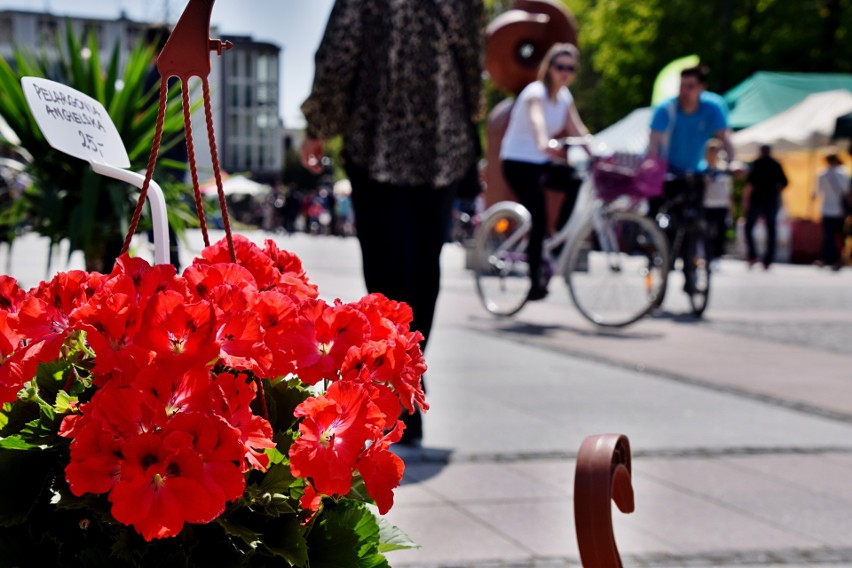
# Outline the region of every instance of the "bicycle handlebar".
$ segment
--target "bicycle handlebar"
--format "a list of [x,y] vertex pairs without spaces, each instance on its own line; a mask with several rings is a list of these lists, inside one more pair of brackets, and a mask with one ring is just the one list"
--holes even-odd
[[549,147],[553,149],[564,149],[573,146],[584,146],[588,147],[594,140],[593,135],[587,135],[583,136],[569,136],[551,139],[548,144]]

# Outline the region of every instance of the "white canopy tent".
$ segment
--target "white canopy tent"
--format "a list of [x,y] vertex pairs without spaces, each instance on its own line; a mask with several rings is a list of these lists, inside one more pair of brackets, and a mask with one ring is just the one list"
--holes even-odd
[[606,128],[595,135],[595,145],[594,152],[604,154],[613,152],[644,155],[648,145],[651,119],[653,111],[652,107],[642,107],[634,110],[622,119]]
[[852,111],[852,93],[848,90],[842,89],[811,94],[794,106],[768,119],[733,134],[732,141],[738,157],[749,157],[757,154],[761,145],[769,144],[775,153],[808,150],[812,150],[832,144],[832,136],[837,118]]
[[[256,182],[243,175],[236,175],[227,177],[222,181],[223,191],[226,196],[244,195],[247,196],[262,196],[268,194],[271,190],[270,186]],[[217,191],[217,187],[215,181],[211,180],[201,186],[201,191],[207,195],[215,195]]]

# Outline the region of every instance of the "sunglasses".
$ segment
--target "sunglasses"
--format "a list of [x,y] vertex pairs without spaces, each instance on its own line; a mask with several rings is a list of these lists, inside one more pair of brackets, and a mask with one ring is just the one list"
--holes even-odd
[[552,67],[561,72],[575,72],[576,70],[576,66],[572,65],[553,64]]

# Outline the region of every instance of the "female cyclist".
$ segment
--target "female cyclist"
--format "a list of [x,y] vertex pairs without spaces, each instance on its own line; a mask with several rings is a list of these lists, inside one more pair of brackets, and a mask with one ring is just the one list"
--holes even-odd
[[530,212],[532,221],[528,249],[529,274],[532,282],[528,300],[539,300],[547,295],[547,275],[542,273],[542,244],[546,231],[546,209],[543,183],[549,166],[555,160],[565,160],[565,150],[550,147],[548,141],[566,132],[569,136],[586,136],[588,132],[579,115],[568,87],[575,77],[579,54],[577,48],[570,44],[555,44],[547,53],[539,66],[538,79],[525,87],[517,97],[511,112],[508,126],[502,141],[500,155],[504,177],[517,198]]

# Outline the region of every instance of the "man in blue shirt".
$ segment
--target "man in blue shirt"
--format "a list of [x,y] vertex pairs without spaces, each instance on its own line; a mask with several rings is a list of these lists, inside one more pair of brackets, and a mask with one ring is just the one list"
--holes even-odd
[[648,153],[649,157],[661,156],[667,159],[669,171],[674,174],[700,173],[706,166],[703,160],[706,142],[711,138],[717,138],[722,142],[729,164],[734,158],[734,151],[730,139],[730,131],[727,120],[727,108],[723,100],[719,95],[706,91],[708,69],[702,65],[682,70],[679,93],[677,97],[668,100],[657,106],[652,117]]
[[[706,142],[712,138],[720,139],[729,163],[735,158],[727,118],[727,106],[719,95],[706,91],[708,70],[705,66],[696,66],[682,70],[678,96],[664,102],[656,107],[651,120],[648,153],[649,158],[661,157],[666,159],[668,172],[675,175],[664,183],[663,196],[649,200],[649,215],[654,218],[662,204],[680,195],[684,200],[679,206],[669,211],[671,222],[666,232],[671,245],[677,225],[692,212],[703,212],[704,180],[703,171],[708,167],[704,159]],[[689,294],[693,290],[694,272],[686,258],[691,245],[684,243],[679,253],[684,259],[685,289]]]

